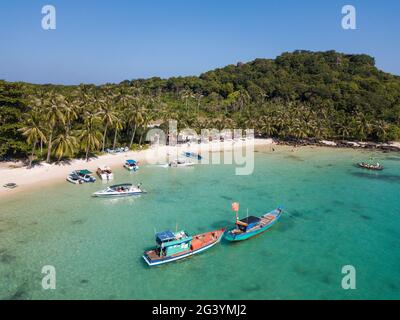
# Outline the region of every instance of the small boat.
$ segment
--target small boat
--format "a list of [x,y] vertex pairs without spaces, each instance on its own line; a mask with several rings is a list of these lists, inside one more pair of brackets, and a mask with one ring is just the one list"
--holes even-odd
[[183,156],[184,156],[188,158],[192,158],[197,160],[201,160],[203,159],[201,155],[193,152],[183,152]]
[[139,162],[131,159],[130,160],[126,160],[125,164],[124,165],[124,166],[127,170],[137,172],[135,171],[139,170]]
[[265,231],[271,227],[280,219],[283,210],[282,208],[278,208],[274,210],[261,216],[262,217],[249,216],[241,220],[237,219],[235,227],[225,233],[225,239],[229,241],[239,241],[246,240]]
[[155,266],[182,259],[204,251],[212,247],[216,244],[219,243],[224,233],[225,229],[222,229],[208,232],[194,236],[191,236],[184,231],[174,233],[168,230],[168,231],[161,232],[156,234],[156,241],[157,245],[155,249],[144,252],[143,258],[149,266]]
[[90,170],[83,169],[85,170],[77,170],[68,175],[66,180],[74,184],[78,184],[87,183],[91,182],[92,183],[96,181],[96,178],[92,176],[92,172],[88,171]]
[[103,180],[113,180],[114,178],[113,172],[109,166],[101,166],[103,167],[99,167],[96,172],[99,177]]
[[361,163],[357,163],[358,167],[370,170],[380,171],[384,169],[385,168],[378,163],[374,164],[371,164],[363,162]]
[[122,153],[130,151],[128,150],[130,149],[126,146],[124,147],[122,147],[114,149],[107,148],[106,151],[108,153],[114,154],[117,153]]
[[66,179],[69,182],[75,184],[83,184],[84,182],[82,178],[75,173],[72,173],[68,175]]
[[176,159],[168,164],[167,167],[186,167],[193,166],[194,164],[194,163],[185,159]]
[[17,187],[17,184],[15,183],[7,183],[3,185],[4,188],[13,189]]
[[147,192],[141,189],[141,183],[137,186],[133,186],[132,184],[120,184],[118,185],[114,185],[107,188],[101,191],[96,192],[92,195],[95,197],[122,197],[138,195],[146,193]]

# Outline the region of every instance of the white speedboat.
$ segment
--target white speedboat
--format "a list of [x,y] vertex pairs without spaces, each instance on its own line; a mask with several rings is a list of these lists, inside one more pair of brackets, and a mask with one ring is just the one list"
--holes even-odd
[[138,195],[146,193],[147,192],[141,189],[141,183],[137,186],[133,186],[132,184],[118,184],[120,185],[116,185],[108,187],[108,188],[101,191],[96,192],[92,195],[95,197],[118,197],[131,196]]
[[168,167],[186,167],[193,166],[194,164],[194,163],[185,159],[176,159],[168,164]]
[[103,180],[109,181],[114,179],[114,176],[112,171],[110,167],[108,166],[101,166],[103,167],[99,167],[96,172],[99,177]]
[[134,171],[134,172],[138,170],[139,170],[139,162],[134,160],[126,160],[125,164],[124,165],[125,168],[130,171]]

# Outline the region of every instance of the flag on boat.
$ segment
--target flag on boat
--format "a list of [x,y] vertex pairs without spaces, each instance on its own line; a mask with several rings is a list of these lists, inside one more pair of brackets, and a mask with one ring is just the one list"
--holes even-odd
[[238,202],[234,202],[233,204],[232,202],[232,211],[238,212],[239,210],[239,203]]

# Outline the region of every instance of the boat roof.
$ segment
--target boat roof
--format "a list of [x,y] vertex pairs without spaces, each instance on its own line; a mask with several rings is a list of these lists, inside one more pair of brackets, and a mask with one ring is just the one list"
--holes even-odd
[[78,173],[83,174],[92,174],[92,172],[86,169],[82,169],[84,170],[77,170]]
[[131,164],[136,164],[137,161],[130,159],[131,160],[126,160],[126,163]]
[[156,241],[159,242],[163,242],[173,240],[175,240],[175,234],[171,231],[169,230],[157,233],[156,234]]
[[253,216],[249,216],[240,220],[239,221],[246,224],[250,225],[251,224],[258,223],[260,220],[260,218]]
[[129,187],[133,185],[129,183],[124,183],[126,184],[122,184],[114,185],[110,186],[110,188],[123,187]]

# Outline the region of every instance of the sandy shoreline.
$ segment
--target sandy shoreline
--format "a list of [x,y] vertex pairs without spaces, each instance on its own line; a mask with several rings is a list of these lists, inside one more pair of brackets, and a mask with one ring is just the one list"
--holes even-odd
[[[146,150],[132,151],[124,153],[103,155],[92,159],[88,162],[84,160],[72,160],[68,163],[53,164],[42,163],[30,169],[26,167],[13,168],[14,163],[3,163],[0,167],[0,198],[6,196],[53,183],[59,182],[63,182],[67,183],[65,179],[70,172],[81,169],[87,169],[95,172],[99,166],[107,165],[113,168],[121,168],[126,159],[134,159],[143,163],[165,163],[169,155],[172,159],[181,155],[183,151],[199,152],[206,157],[208,153],[232,150],[249,146],[252,142],[255,146],[270,145],[273,143],[272,139],[253,139],[255,140],[240,141],[232,142],[234,141],[202,143],[201,145],[193,144],[189,145],[185,144],[179,145],[175,147],[169,146],[152,147]],[[7,189],[2,186],[7,183],[15,183],[19,186],[14,189]]]

